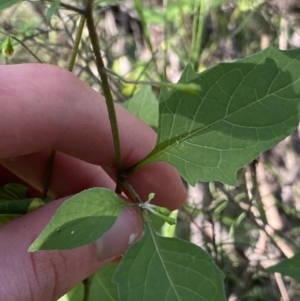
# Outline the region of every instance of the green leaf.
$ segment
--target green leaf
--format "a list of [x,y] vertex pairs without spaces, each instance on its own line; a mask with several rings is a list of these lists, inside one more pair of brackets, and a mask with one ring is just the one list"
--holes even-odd
[[[118,265],[119,264],[113,263],[109,263],[97,272],[92,276],[90,288],[88,301],[97,301],[101,300],[110,301],[117,301],[119,300],[117,287],[115,283],[113,283],[111,279]],[[78,285],[57,301],[83,301],[84,291],[84,287],[82,283]]]
[[53,1],[47,11],[46,20],[48,25],[49,24],[50,24],[51,19],[54,14],[56,14],[59,8],[60,4],[60,0],[53,0]]
[[92,301],[104,300],[107,301],[119,301],[117,285],[113,282],[112,281],[112,277],[115,271],[118,266],[118,264],[114,263],[110,263],[93,275],[92,282],[90,290],[89,299],[87,300]]
[[14,183],[10,183],[0,187],[0,226],[5,224],[17,218],[22,215],[39,207],[45,203],[40,199],[28,198],[28,193],[27,195],[28,188],[22,185]]
[[220,301],[225,300],[222,280],[223,276],[221,272],[215,265],[210,255],[200,248],[189,242],[174,238],[165,238],[158,235],[147,224],[144,236],[127,251],[117,269],[113,279],[118,285],[120,300],[125,301],[176,301],[180,300],[197,301],[201,300],[210,301]]
[[0,201],[0,215],[4,214],[16,214],[20,215],[25,214],[30,211],[32,211],[44,205],[44,203],[41,199],[35,198],[30,198],[32,199],[17,200],[11,201],[13,200],[7,201]]
[[7,223],[16,219],[22,215],[16,214],[0,214],[0,226],[1,226]]
[[16,200],[26,199],[28,198],[28,194],[27,193],[28,189],[26,186],[19,184],[14,183],[10,183],[0,187],[0,203],[1,201]]
[[300,49],[281,51],[272,46],[258,53],[232,63],[221,63],[199,74],[195,73],[190,65],[186,67],[179,83],[195,83],[200,85],[202,90],[195,96],[173,90],[169,91],[163,90],[159,98],[160,102],[159,109],[160,114],[157,144],[154,150],[143,160],[130,170],[135,170],[155,161],[165,161],[176,167],[187,182],[194,186],[197,180],[208,181],[218,181],[231,185],[237,185],[236,176],[237,170],[253,160],[262,152],[273,147],[291,133],[299,123],[300,64]]
[[63,203],[59,208],[46,227],[32,244],[29,248],[28,252],[33,252],[39,250],[49,250],[58,249],[62,250],[75,248],[92,242],[101,237],[104,233],[110,229],[115,222],[122,209],[128,205],[121,200],[117,194],[106,188],[92,188],[83,191],[75,195]]
[[152,127],[157,129],[158,125],[158,101],[156,97],[152,91],[151,87],[144,84],[132,98],[125,102],[123,106],[129,111],[136,116]]
[[58,300],[56,301],[83,301],[84,295],[84,288],[82,283],[79,283],[79,284],[66,294],[63,296]]
[[23,1],[24,0],[0,0],[0,10],[6,9],[7,8],[13,5]]
[[291,258],[283,260],[279,263],[267,269],[268,272],[273,273],[277,272],[283,275],[288,276],[295,279],[296,281],[300,282],[300,252],[298,252]]
[[12,45],[10,36],[8,36],[6,40],[5,46],[3,47],[2,51],[6,58],[11,58],[13,56],[14,52],[14,50],[13,45]]

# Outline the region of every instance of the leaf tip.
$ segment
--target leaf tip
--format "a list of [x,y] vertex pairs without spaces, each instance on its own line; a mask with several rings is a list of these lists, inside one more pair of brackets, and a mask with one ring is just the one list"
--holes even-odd
[[27,252],[31,252],[30,253],[38,251],[39,249],[35,244],[35,242],[33,242],[29,247],[27,251]]

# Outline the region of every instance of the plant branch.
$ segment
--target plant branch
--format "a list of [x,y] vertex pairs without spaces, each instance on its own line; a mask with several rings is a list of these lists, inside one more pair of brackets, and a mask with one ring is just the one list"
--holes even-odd
[[[74,44],[68,65],[68,71],[72,72],[75,62],[75,61],[78,51],[81,38],[85,22],[85,17],[81,16]],[[45,175],[43,189],[42,197],[44,200],[47,196],[53,170],[56,153],[56,150],[52,150],[49,158]]]
[[[75,64],[76,57],[78,52],[80,42],[82,35],[83,30],[85,23],[86,17],[82,15],[80,19],[80,20],[77,33],[76,35],[74,44],[72,54],[71,52],[71,56],[69,60],[68,67],[68,71],[72,71]],[[76,50],[76,51],[73,50],[77,49]]]
[[122,183],[120,180],[120,175],[123,171],[123,167],[122,154],[118,127],[115,109],[114,103],[111,91],[109,85],[108,77],[105,70],[105,66],[101,54],[98,39],[94,22],[93,17],[93,0],[87,0],[86,5],[85,14],[86,18],[87,26],[92,47],[95,58],[96,65],[102,84],[103,93],[105,98],[110,122],[114,145],[116,158],[117,178],[117,183],[116,192],[119,193],[122,191]]
[[82,15],[84,14],[84,9],[78,7],[72,6],[72,5],[61,2],[60,1],[60,6],[68,10],[70,10],[78,13]]
[[124,78],[113,71],[109,69],[105,68],[104,70],[109,76],[113,76],[117,78],[121,81],[128,84],[132,84],[136,85],[141,84],[150,85],[159,87],[172,88],[177,84],[174,84],[166,82],[146,81],[129,80]]
[[124,187],[129,194],[131,196],[135,203],[137,203],[142,204],[143,202],[139,196],[129,182],[125,179],[123,179],[123,183],[122,181]]
[[172,89],[178,90],[189,94],[194,94],[194,95],[201,91],[201,86],[197,84],[193,83],[179,83],[175,84],[161,81],[162,82],[150,81],[142,81],[128,80],[122,77],[113,71],[109,69],[105,68],[104,70],[108,75],[117,77],[119,80],[125,83],[132,84],[136,85],[139,84],[151,85],[163,88]]

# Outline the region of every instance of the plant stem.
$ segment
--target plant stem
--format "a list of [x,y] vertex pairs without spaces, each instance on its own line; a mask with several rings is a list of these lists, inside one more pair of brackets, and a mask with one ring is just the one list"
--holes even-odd
[[120,179],[120,175],[123,171],[123,167],[122,154],[118,127],[115,109],[114,103],[111,91],[109,85],[108,78],[105,70],[105,66],[101,54],[98,39],[93,18],[93,0],[87,0],[85,13],[88,31],[95,59],[97,70],[101,79],[103,92],[106,102],[111,128],[114,146],[116,158],[117,178],[117,183],[116,192],[119,193],[122,191],[122,183]]
[[141,203],[139,204],[143,203],[143,202],[139,196],[129,182],[125,179],[123,179],[123,183],[124,187],[126,190],[130,195],[136,204],[137,203]]
[[[85,22],[85,16],[81,16],[74,44],[68,65],[68,71],[72,72],[75,62],[76,57],[78,52],[80,41],[82,34]],[[52,150],[50,155],[49,158],[45,175],[43,189],[42,197],[44,200],[47,196],[53,170],[56,153],[56,150]]]
[[169,44],[169,29],[168,31],[169,26],[168,25],[167,14],[168,0],[163,0],[164,14],[164,43],[165,41],[164,50],[163,59],[164,63],[163,76],[163,80],[166,81],[167,79],[167,56]]
[[[195,71],[197,72],[199,65],[199,61],[201,54],[201,45],[203,37],[203,33],[207,14],[206,0],[194,0],[196,1],[195,6],[195,12],[196,16],[194,17],[193,28],[192,48],[191,59],[192,64]],[[198,5],[197,1],[201,1]]]
[[[76,57],[78,52],[80,42],[82,35],[83,30],[85,23],[86,17],[82,15],[80,19],[78,28],[74,43],[73,50],[71,54],[71,56],[69,60],[68,67],[68,71],[72,71],[75,64]],[[77,51],[74,51],[75,50]]]
[[82,281],[84,288],[84,292],[83,301],[87,301],[89,300],[90,290],[92,282],[92,276],[89,277]]
[[186,93],[190,93],[193,94],[198,92],[201,90],[201,86],[196,84],[181,84],[179,83],[175,84],[167,82],[146,81],[130,80],[128,80],[122,77],[113,71],[109,69],[105,68],[105,71],[108,75],[117,77],[119,80],[125,83],[137,85],[140,84],[155,86],[162,88],[173,89],[183,91],[183,89]]

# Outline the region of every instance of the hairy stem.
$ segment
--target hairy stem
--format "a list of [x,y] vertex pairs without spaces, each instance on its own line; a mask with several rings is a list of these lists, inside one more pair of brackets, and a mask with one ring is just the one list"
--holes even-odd
[[123,185],[125,189],[129,194],[132,198],[135,203],[139,203],[142,204],[143,202],[139,196],[129,182],[125,179],[123,179]]
[[114,146],[116,158],[117,178],[117,183],[116,192],[119,193],[122,191],[122,183],[120,179],[120,175],[123,170],[123,165],[121,147],[118,127],[115,109],[114,103],[111,91],[109,85],[108,77],[105,71],[105,66],[101,55],[98,36],[97,35],[95,26],[93,18],[93,0],[87,0],[85,13],[87,26],[92,47],[95,58],[96,67],[100,77],[102,84],[102,88],[105,99],[109,117],[113,139]]
[[[85,22],[85,18],[86,17],[82,16],[81,17],[76,35],[76,36],[73,49],[69,60],[68,67],[68,71],[72,72],[75,62],[76,57],[78,52],[80,41],[82,34]],[[43,189],[42,197],[44,200],[47,196],[53,170],[56,153],[56,150],[52,150],[50,155],[49,158],[45,175]]]

